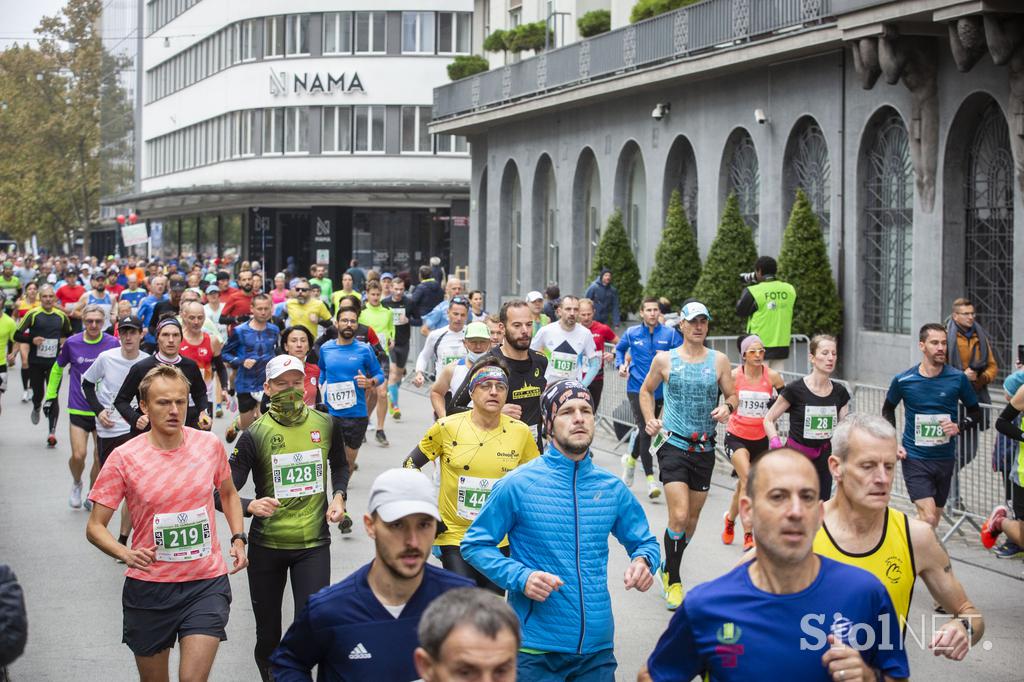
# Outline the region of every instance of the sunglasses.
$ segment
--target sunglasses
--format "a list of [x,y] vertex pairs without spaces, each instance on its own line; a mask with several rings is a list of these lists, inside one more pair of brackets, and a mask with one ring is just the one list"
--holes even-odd
[[302,293],[310,291],[310,288],[298,288],[298,287],[294,290],[298,293]]

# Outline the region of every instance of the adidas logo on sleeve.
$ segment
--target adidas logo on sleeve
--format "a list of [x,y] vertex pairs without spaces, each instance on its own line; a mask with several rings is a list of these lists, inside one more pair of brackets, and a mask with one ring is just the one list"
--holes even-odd
[[372,656],[362,643],[358,643],[351,651],[347,657],[351,660],[360,660],[373,658]]

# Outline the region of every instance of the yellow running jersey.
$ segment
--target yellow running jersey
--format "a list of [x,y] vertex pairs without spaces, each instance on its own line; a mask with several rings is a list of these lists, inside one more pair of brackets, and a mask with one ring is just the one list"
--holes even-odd
[[529,427],[524,423],[502,414],[498,428],[489,431],[480,429],[471,420],[471,412],[464,412],[438,419],[429,429],[419,444],[420,451],[433,462],[440,457],[441,475],[438,506],[446,530],[434,541],[438,545],[459,545],[466,531],[479,512],[497,481],[520,465],[539,456],[538,448]]
[[894,509],[887,508],[880,542],[869,552],[859,554],[849,553],[839,547],[823,523],[815,537],[812,549],[815,553],[837,561],[864,569],[877,577],[888,592],[901,622],[901,629],[905,629],[916,578],[916,572],[910,535],[909,521],[905,514]]

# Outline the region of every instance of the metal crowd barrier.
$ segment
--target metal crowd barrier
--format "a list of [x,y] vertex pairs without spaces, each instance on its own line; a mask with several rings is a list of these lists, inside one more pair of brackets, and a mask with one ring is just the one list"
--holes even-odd
[[[993,426],[1002,408],[982,404],[985,429],[961,436],[957,439],[972,439],[973,455],[954,471],[950,495],[943,516],[949,527],[942,536],[943,543],[955,534],[965,535],[963,529],[965,523],[980,531],[980,523],[996,505],[1007,503],[1010,494],[1003,471],[1009,470],[1012,455],[1004,453],[1002,470],[996,470],[997,442],[1000,436]],[[621,456],[630,447],[637,428],[626,394],[627,379],[620,377],[609,362],[605,369],[602,397],[596,414],[599,426],[604,428],[615,441],[610,451]],[[888,388],[839,380],[833,380],[846,387],[851,396],[850,410],[880,415]],[[908,510],[914,509],[908,494],[902,473],[902,464],[898,463],[892,486],[892,498],[896,505]],[[735,349],[735,337],[715,337],[708,340],[710,346],[738,358],[738,352],[729,354],[729,349]],[[724,451],[725,424],[717,427],[716,455],[725,466],[730,466]],[[898,438],[902,439],[904,424],[904,411],[901,403],[896,412]],[[777,424],[780,436],[788,435],[788,415],[784,415]],[[782,375],[787,383],[802,378],[806,373],[783,371]],[[958,459],[964,448],[958,442]],[[606,349],[614,354],[614,346],[608,345]],[[798,343],[807,343],[807,337],[802,337]]]

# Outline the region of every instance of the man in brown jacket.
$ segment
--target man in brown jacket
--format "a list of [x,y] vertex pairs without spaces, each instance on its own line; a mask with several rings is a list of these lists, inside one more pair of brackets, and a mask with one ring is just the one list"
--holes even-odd
[[[988,332],[976,320],[975,307],[969,299],[961,297],[954,300],[950,319],[947,325],[947,364],[962,370],[970,381],[981,404],[991,404],[988,386],[997,376],[998,368]],[[978,429],[968,431],[958,438],[958,472],[973,460],[976,454],[981,431],[990,426],[990,417],[988,411],[983,411],[983,419]],[[952,496],[955,507],[961,504],[959,483],[955,478]],[[963,412],[959,418],[965,418]]]

